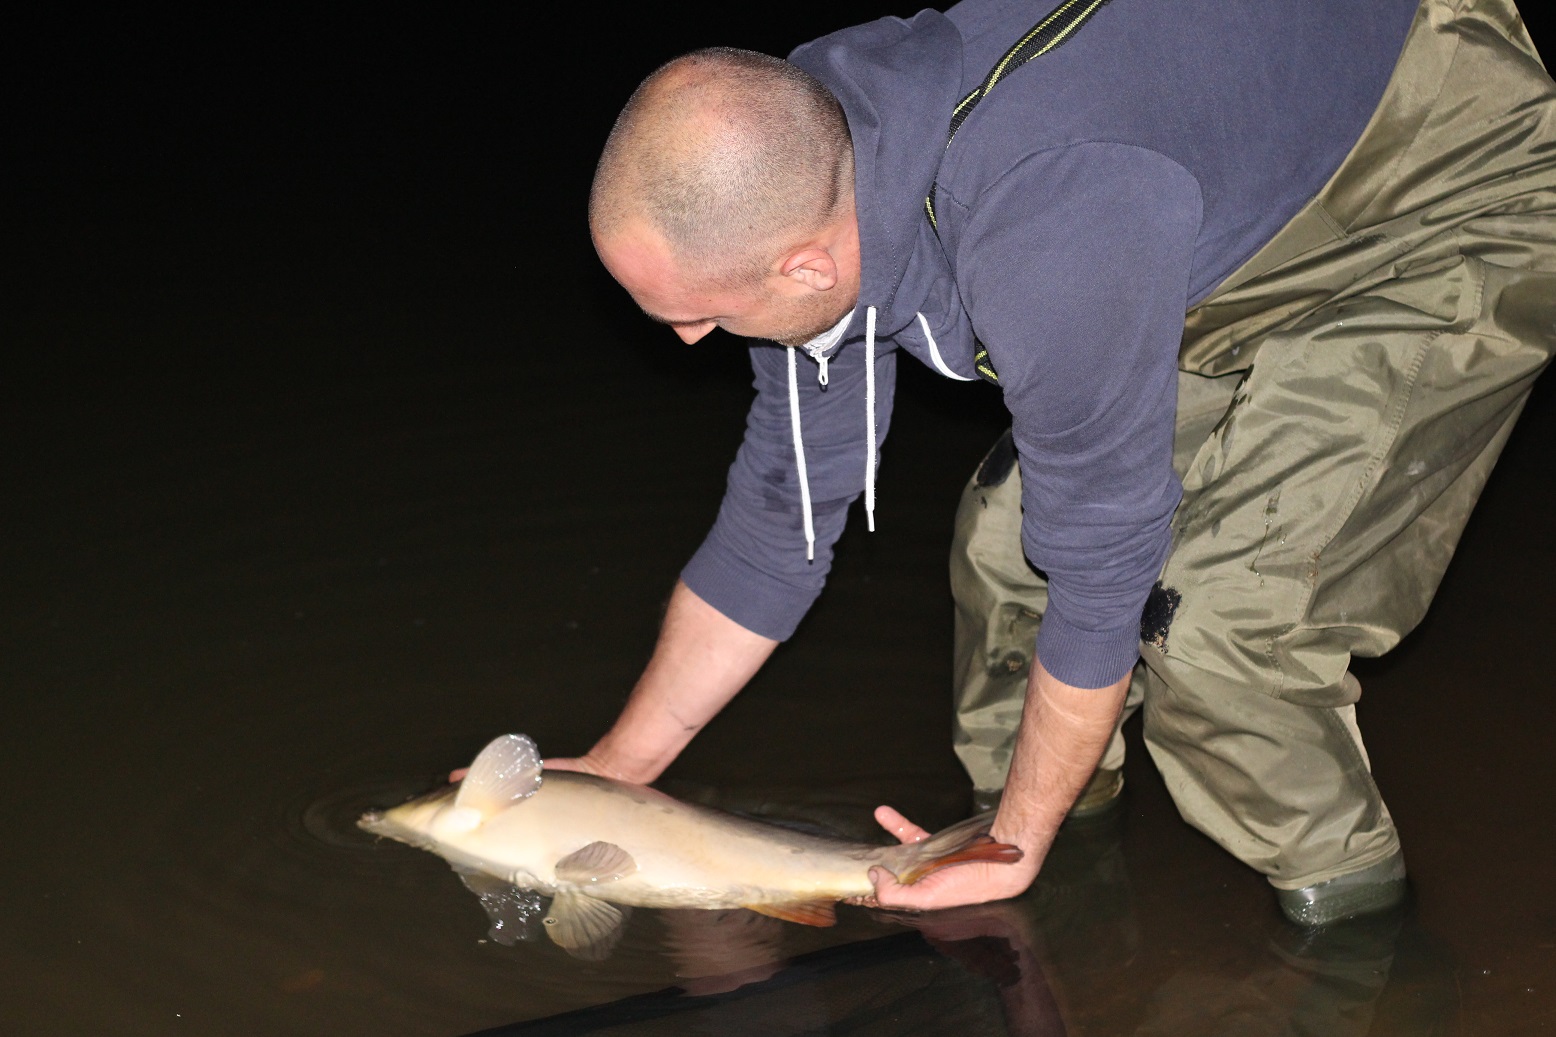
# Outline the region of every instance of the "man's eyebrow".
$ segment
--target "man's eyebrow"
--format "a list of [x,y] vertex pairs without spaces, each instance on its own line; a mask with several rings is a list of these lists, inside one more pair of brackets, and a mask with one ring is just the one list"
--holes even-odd
[[705,318],[676,320],[657,315],[640,307],[641,311],[645,316],[654,321],[672,327],[681,327],[694,326],[714,321],[716,318]]

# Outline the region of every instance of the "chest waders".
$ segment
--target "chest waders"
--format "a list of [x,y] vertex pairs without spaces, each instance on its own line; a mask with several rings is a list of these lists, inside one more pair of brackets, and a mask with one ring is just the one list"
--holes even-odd
[[[1308,925],[1386,906],[1402,894],[1404,869],[1398,834],[1371,775],[1353,710],[1362,688],[1349,671],[1351,655],[1376,656],[1393,647],[1425,614],[1466,521],[1535,380],[1551,357],[1556,320],[1556,92],[1510,0],[1423,0],[1383,97],[1364,132],[1326,186],[1256,254],[1185,317],[1174,462],[1185,486],[1160,587],[1147,609],[1131,700],[1143,701],[1145,742],[1183,818],[1270,880],[1287,917]],[[957,751],[978,789],[994,795],[1003,783],[1048,588],[1020,555],[1020,470],[998,445],[964,492],[951,562],[956,611]],[[1117,736],[1102,765],[1123,762]]]

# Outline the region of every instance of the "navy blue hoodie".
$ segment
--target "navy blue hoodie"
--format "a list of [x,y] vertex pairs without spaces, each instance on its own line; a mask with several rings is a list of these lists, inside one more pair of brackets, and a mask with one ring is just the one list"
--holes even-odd
[[[975,339],[987,347],[1013,427],[1023,481],[1024,553],[1050,577],[1050,603],[1035,647],[1047,670],[1073,686],[1101,688],[1121,678],[1136,661],[1141,607],[1165,560],[1180,487],[1171,467],[1178,350],[1185,312],[1272,237],[1324,184],[1356,141],[1381,97],[1414,13],[1415,0],[1111,0],[1066,43],[1002,78],[947,144],[950,112],[1052,5],[1008,0],[969,0],[950,9],[851,27],[800,47],[789,57],[838,96],[852,132],[862,260],[860,302],[841,341],[826,351],[826,385],[819,384],[816,356],[799,355],[802,372],[791,389],[792,350],[757,342],[750,349],[758,392],[714,528],[681,575],[695,593],[741,626],[776,639],[788,638],[821,589],[850,503],[860,495],[888,426],[897,351],[904,351],[951,377],[974,378]],[[802,489],[790,404],[797,402],[805,476]],[[815,560],[807,559],[805,494],[814,517]],[[924,197],[935,182],[938,235],[924,213]],[[868,447],[867,396],[873,394],[875,445]]]

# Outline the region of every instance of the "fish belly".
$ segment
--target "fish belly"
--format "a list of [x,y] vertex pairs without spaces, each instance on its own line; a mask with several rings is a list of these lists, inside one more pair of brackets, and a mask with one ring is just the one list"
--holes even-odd
[[[513,883],[548,890],[571,889],[622,904],[647,907],[726,907],[817,899],[841,899],[871,891],[867,876],[872,848],[814,837],[704,811],[658,795],[640,796],[589,783],[558,782],[550,776],[537,794],[487,820],[468,847],[468,854],[484,861],[481,869]],[[629,853],[636,868],[631,874],[611,881],[577,885],[557,878],[557,862],[594,842],[607,842]]]

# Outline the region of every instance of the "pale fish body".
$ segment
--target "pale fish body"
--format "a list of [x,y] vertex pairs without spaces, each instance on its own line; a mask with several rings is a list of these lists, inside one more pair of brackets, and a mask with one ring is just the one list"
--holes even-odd
[[527,736],[507,735],[494,741],[478,756],[464,782],[359,821],[362,828],[438,853],[456,867],[553,896],[546,932],[562,946],[579,952],[610,938],[622,920],[612,904],[662,908],[745,908],[812,925],[833,925],[836,901],[872,893],[868,869],[879,864],[909,883],[942,866],[973,860],[1014,861],[1021,851],[992,841],[987,835],[988,817],[971,819],[917,844],[880,846],[815,836],[682,802],[650,788],[563,770],[541,774],[540,754]]

